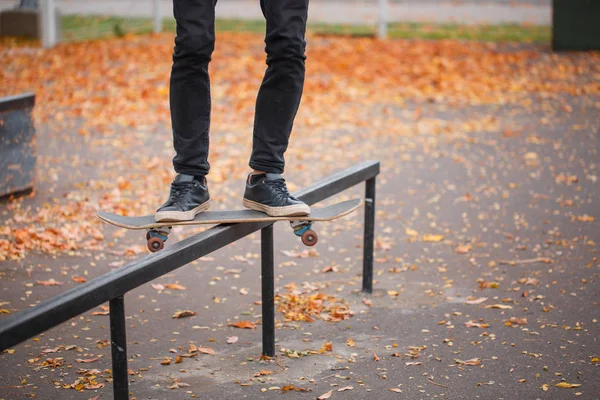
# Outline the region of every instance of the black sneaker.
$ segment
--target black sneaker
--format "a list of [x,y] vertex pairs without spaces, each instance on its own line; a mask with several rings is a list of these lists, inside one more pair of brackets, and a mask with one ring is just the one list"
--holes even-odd
[[251,209],[264,212],[270,216],[301,216],[310,214],[310,209],[308,205],[290,195],[288,191],[284,180],[281,175],[270,173],[256,175],[250,174],[247,180],[243,203],[244,206]]
[[174,221],[182,221],[193,220],[196,215],[208,209],[210,205],[210,198],[206,182],[197,181],[194,176],[182,174],[178,174],[171,185],[169,200],[159,208],[155,214],[155,219],[157,222]]

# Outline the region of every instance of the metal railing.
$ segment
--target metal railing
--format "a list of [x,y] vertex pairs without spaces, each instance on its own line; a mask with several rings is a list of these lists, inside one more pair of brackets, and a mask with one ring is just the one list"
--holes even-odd
[[[263,354],[271,357],[275,355],[274,259],[273,238],[273,222],[258,222],[222,225],[218,225],[174,244],[157,253],[149,255],[94,279],[29,309],[0,320],[0,351],[7,349],[104,303],[109,302],[113,387],[114,399],[125,400],[129,398],[126,332],[124,304],[124,294],[140,286],[261,229],[262,336],[263,342]],[[372,293],[373,256],[375,217],[375,199],[376,177],[381,169],[378,161],[366,161],[327,177],[293,194],[310,206],[360,183],[366,182],[364,219],[363,274],[362,291]]]

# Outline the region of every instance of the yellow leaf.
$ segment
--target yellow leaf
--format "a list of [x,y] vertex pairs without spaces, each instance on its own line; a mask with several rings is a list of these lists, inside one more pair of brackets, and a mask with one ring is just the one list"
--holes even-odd
[[407,227],[406,229],[405,227],[405,234],[408,236],[415,237],[413,236],[418,236],[418,232],[417,231]]
[[183,286],[178,284],[165,284],[164,286],[167,288],[174,290],[184,290],[187,289]]
[[565,382],[561,382],[555,385],[556,387],[567,388],[576,388],[581,386],[581,384],[573,384]]
[[465,254],[471,251],[472,248],[471,245],[460,245],[456,247],[455,252],[458,254]]
[[[349,338],[346,342],[346,343],[349,347],[353,347],[355,346],[355,342],[353,338]],[[592,362],[594,362],[593,359]]]
[[512,306],[508,305],[498,304],[495,304],[491,305],[486,305],[484,308],[504,309],[512,309]]
[[581,222],[592,222],[596,219],[594,217],[586,214],[585,214],[581,216],[577,216],[577,220]]
[[443,235],[431,234],[425,234],[423,237],[423,241],[428,242],[439,242],[443,240],[444,238],[444,236]]

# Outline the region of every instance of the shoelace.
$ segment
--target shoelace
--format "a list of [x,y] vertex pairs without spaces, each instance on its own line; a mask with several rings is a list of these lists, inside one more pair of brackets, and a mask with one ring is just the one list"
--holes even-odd
[[267,179],[266,184],[273,189],[277,196],[283,199],[290,198],[292,197],[289,193],[285,184],[285,180],[281,179],[277,179],[275,180],[268,180]]
[[191,189],[195,186],[195,182],[183,182],[185,183],[177,182],[173,182],[171,186],[170,194],[170,198],[174,204],[175,203],[178,202],[185,194],[189,193]]

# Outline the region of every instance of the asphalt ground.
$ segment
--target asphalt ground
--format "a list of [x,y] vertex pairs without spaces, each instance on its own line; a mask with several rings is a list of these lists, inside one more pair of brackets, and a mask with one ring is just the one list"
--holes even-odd
[[[320,115],[314,107],[326,104],[327,93],[314,105],[310,89],[297,122],[285,174],[292,188],[298,188],[362,160],[379,159],[383,169],[378,179],[374,294],[360,294],[362,258],[362,210],[337,222],[316,225],[321,241],[308,253],[283,222],[275,225],[276,287],[280,307],[289,306],[288,313],[276,312],[277,358],[261,361],[259,236],[255,234],[131,292],[125,296],[131,392],[136,399],[213,399],[316,398],[332,390],[331,399],[600,399],[599,264],[599,98],[596,92],[597,54],[551,54],[545,47],[519,46],[482,47],[481,52],[449,54],[453,41],[434,45],[443,61],[499,56],[516,72],[503,78],[518,86],[517,58],[526,52],[529,83],[566,65],[572,73],[553,82],[569,82],[571,92],[547,90],[494,94],[497,101],[454,101],[441,81],[438,94],[409,97],[393,98],[381,90],[367,101],[359,83],[346,80],[347,98],[334,97],[327,106],[336,113]],[[44,120],[62,110],[49,109],[42,100],[37,121],[39,163],[36,195],[0,205],[0,222],[5,240],[13,241],[12,230],[37,224],[28,219],[55,212],[37,225],[39,234],[55,227],[73,248],[46,249],[42,246],[26,250],[23,257],[0,262],[0,303],[11,315],[79,284],[72,277],[93,278],[145,255],[143,234],[102,225],[93,218],[94,207],[125,207],[136,212],[148,212],[167,194],[170,172],[170,133],[164,112],[134,127],[89,128],[91,122],[65,115]],[[108,317],[88,312],[0,355],[0,399],[111,399]],[[240,207],[249,143],[249,121],[241,128],[221,114],[230,107],[227,87],[215,82],[215,121],[213,125],[213,172],[209,179],[216,209]],[[347,42],[320,38],[314,45],[336,52]],[[302,303],[323,299],[323,309],[312,302],[314,322],[297,320],[307,312]],[[199,230],[182,228],[172,233],[168,245]],[[190,344],[207,349],[176,364],[176,356],[189,353]],[[363,187],[356,187],[329,201],[363,196]],[[323,318],[348,309],[347,319],[334,322]],[[242,320],[254,323],[255,329],[241,329],[228,325]],[[179,319],[171,317],[179,310],[192,310],[198,315]],[[327,80],[309,69],[308,80]],[[57,286],[39,284],[52,279],[63,283]],[[167,284],[180,284],[185,290],[168,289]],[[230,87],[242,91],[241,81],[234,81]],[[247,51],[260,53],[259,42]],[[84,386],[80,392],[71,387],[79,382]],[[242,107],[231,119],[246,114]],[[482,68],[480,74],[499,78]],[[170,356],[170,366],[160,363]]]

